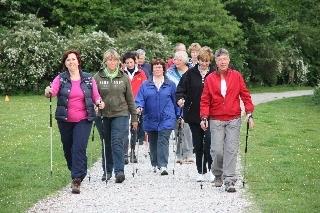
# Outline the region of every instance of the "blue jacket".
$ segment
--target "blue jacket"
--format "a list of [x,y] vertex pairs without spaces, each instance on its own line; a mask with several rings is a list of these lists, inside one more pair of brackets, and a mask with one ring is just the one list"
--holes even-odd
[[152,80],[148,80],[143,83],[136,98],[135,102],[137,107],[143,108],[143,125],[144,131],[152,131],[171,130],[175,129],[177,117],[181,115],[180,114],[176,101],[175,97],[176,87],[174,83],[168,79],[165,78],[164,82],[160,88],[159,91]]

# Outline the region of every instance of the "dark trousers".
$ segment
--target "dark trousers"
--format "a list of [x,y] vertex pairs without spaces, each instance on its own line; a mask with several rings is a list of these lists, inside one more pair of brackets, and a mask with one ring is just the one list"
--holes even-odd
[[86,150],[90,133],[92,126],[92,122],[86,120],[82,120],[78,122],[70,122],[58,121],[58,127],[60,132],[62,144],[63,144],[64,155],[67,162],[68,169],[71,171],[71,179],[77,178],[84,179],[87,173],[87,161]]
[[[199,123],[189,123],[190,129],[191,129],[194,146],[194,150],[196,157],[196,164],[198,173],[201,174],[202,172],[202,167],[203,165],[203,173],[207,173],[207,167],[210,171],[211,170],[212,158],[210,154],[211,136],[209,128],[206,132],[203,131]],[[202,165],[202,157],[204,154],[204,160]],[[203,144],[203,139],[205,135],[205,141],[204,139],[205,144]]]
[[[101,118],[97,117],[96,121],[96,125],[100,135],[101,141],[104,139],[105,145],[105,152],[103,152],[103,142],[102,145],[102,168],[105,173],[105,161],[106,165],[107,173],[112,173],[113,169],[116,175],[120,172],[124,172],[124,143],[127,137],[128,139],[129,117],[127,116],[120,116],[118,117],[103,117],[103,124],[102,126]],[[106,159],[103,158],[106,156]]]

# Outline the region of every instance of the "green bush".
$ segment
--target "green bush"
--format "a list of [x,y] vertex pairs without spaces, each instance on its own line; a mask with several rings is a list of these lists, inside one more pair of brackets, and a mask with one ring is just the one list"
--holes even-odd
[[313,100],[316,104],[320,105],[320,84],[314,89],[313,96]]
[[0,53],[0,91],[6,93],[16,92],[18,90],[28,91],[33,90],[38,90],[40,81],[46,77],[52,75],[57,69],[62,50],[61,46],[63,45],[64,39],[52,29],[44,27],[44,23],[41,19],[37,18],[33,15],[21,15],[20,21],[15,22],[15,26],[11,29],[1,34]]
[[79,50],[81,53],[81,57],[83,65],[83,68],[87,71],[94,73],[98,71],[101,67],[103,57],[103,53],[108,49],[114,46],[115,39],[109,37],[107,33],[100,31],[96,32],[92,32],[86,33],[75,32],[69,36],[69,39],[67,39],[67,49],[73,48]]
[[165,59],[172,55],[173,49],[172,45],[168,38],[160,33],[150,31],[142,30],[144,31],[139,30],[135,30],[130,32],[123,32],[119,34],[116,40],[116,47],[119,51],[121,55],[128,51],[134,51],[138,49],[144,49],[146,52],[146,59],[150,60],[156,57],[160,58]]

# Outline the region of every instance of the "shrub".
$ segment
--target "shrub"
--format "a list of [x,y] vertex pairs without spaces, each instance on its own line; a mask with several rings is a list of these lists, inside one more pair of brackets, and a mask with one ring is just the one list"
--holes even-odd
[[67,49],[73,48],[79,50],[81,53],[81,58],[83,61],[83,67],[86,71],[93,72],[98,72],[101,67],[103,57],[103,53],[108,49],[114,46],[115,40],[109,37],[107,33],[100,31],[96,32],[84,33],[76,32],[69,36],[67,43]]
[[34,90],[38,90],[40,80],[53,74],[54,70],[56,70],[62,50],[63,38],[60,36],[52,29],[45,27],[43,21],[33,15],[21,15],[20,20],[15,22],[15,26],[11,29],[1,34],[0,53],[0,91],[7,93],[15,92],[22,89],[25,91]]
[[313,92],[313,100],[316,104],[320,105],[320,84],[316,87],[315,88]]
[[172,55],[173,48],[168,38],[160,33],[144,30],[134,30],[130,32],[123,32],[118,35],[116,41],[116,46],[120,53],[123,54],[128,51],[134,51],[138,49],[144,49],[146,52],[146,59],[150,60],[156,57],[160,58],[165,59]]

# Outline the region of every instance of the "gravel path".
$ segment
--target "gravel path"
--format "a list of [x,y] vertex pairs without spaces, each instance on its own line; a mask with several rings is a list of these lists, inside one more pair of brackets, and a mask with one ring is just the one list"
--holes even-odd
[[[203,182],[203,189],[200,188],[200,183],[195,181],[196,169],[195,163],[191,164],[175,164],[175,175],[173,175],[174,157],[172,150],[173,140],[171,140],[170,145],[169,166],[168,164],[169,176],[162,176],[158,173],[153,173],[151,169],[149,157],[145,157],[144,146],[139,146],[139,164],[135,164],[138,171],[133,178],[132,173],[132,164],[126,165],[125,170],[126,180],[121,184],[114,184],[114,177],[106,184],[100,180],[102,174],[101,161],[97,161],[91,169],[91,182],[86,177],[81,186],[81,193],[78,195],[71,194],[70,185],[66,186],[54,195],[36,203],[28,212],[113,212],[245,212],[253,207],[252,203],[246,193],[246,188],[242,188],[242,179],[239,165],[237,171],[239,178],[236,187],[237,193],[228,193],[224,191],[224,187],[217,188],[208,182]],[[272,93],[252,94],[254,105],[282,98],[306,95],[312,95],[312,90],[307,90],[303,91],[297,91],[277,93]]]

